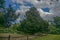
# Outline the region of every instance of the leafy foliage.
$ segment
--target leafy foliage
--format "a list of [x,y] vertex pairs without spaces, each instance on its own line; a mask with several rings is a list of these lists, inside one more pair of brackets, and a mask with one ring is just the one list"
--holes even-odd
[[39,13],[35,7],[31,7],[33,8],[30,8],[30,10],[26,12],[26,19],[21,22],[21,27],[18,28],[18,31],[21,31],[27,34],[33,34],[39,32],[44,32],[42,33],[47,32],[48,28],[48,22],[47,22],[41,18]]
[[5,8],[4,3],[5,5],[5,0],[0,0],[0,26],[3,27],[1,26],[8,27],[12,25],[12,21],[13,23],[18,17],[19,16],[15,14],[15,11],[10,3],[9,8]]
[[54,23],[57,28],[60,28],[60,17],[54,17]]
[[0,0],[0,8],[4,8],[5,0]]
[[1,11],[0,13],[0,26],[5,26],[6,20],[3,13]]
[[7,8],[7,13],[4,15],[7,21],[7,26],[11,26],[12,22],[14,22],[18,17],[19,16],[15,14],[15,10],[13,9],[11,5],[10,5],[8,9]]

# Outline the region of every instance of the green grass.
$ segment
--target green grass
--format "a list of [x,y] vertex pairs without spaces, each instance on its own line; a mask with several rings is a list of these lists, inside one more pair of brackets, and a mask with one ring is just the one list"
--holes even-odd
[[21,33],[20,32],[13,28],[8,28],[0,27],[0,33],[14,33],[12,34],[16,33],[19,34],[17,33]]
[[34,38],[33,40],[60,40],[60,35],[56,35],[52,34],[53,35],[50,35],[39,37]]

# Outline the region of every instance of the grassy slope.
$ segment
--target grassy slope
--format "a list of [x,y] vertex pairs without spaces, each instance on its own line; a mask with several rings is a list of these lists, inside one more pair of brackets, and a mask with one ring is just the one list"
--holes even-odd
[[38,37],[32,40],[60,40],[60,35],[48,35],[46,36]]

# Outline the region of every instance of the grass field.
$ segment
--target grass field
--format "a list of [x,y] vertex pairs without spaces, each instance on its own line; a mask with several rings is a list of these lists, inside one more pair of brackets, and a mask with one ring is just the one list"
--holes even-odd
[[53,35],[50,35],[39,37],[34,38],[33,40],[60,40],[60,35],[56,35],[52,34]]

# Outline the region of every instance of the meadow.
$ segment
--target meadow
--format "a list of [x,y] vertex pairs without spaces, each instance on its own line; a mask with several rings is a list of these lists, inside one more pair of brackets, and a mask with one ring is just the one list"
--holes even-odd
[[40,36],[33,39],[34,40],[60,40],[60,35],[54,34],[48,34],[50,35],[40,37]]

